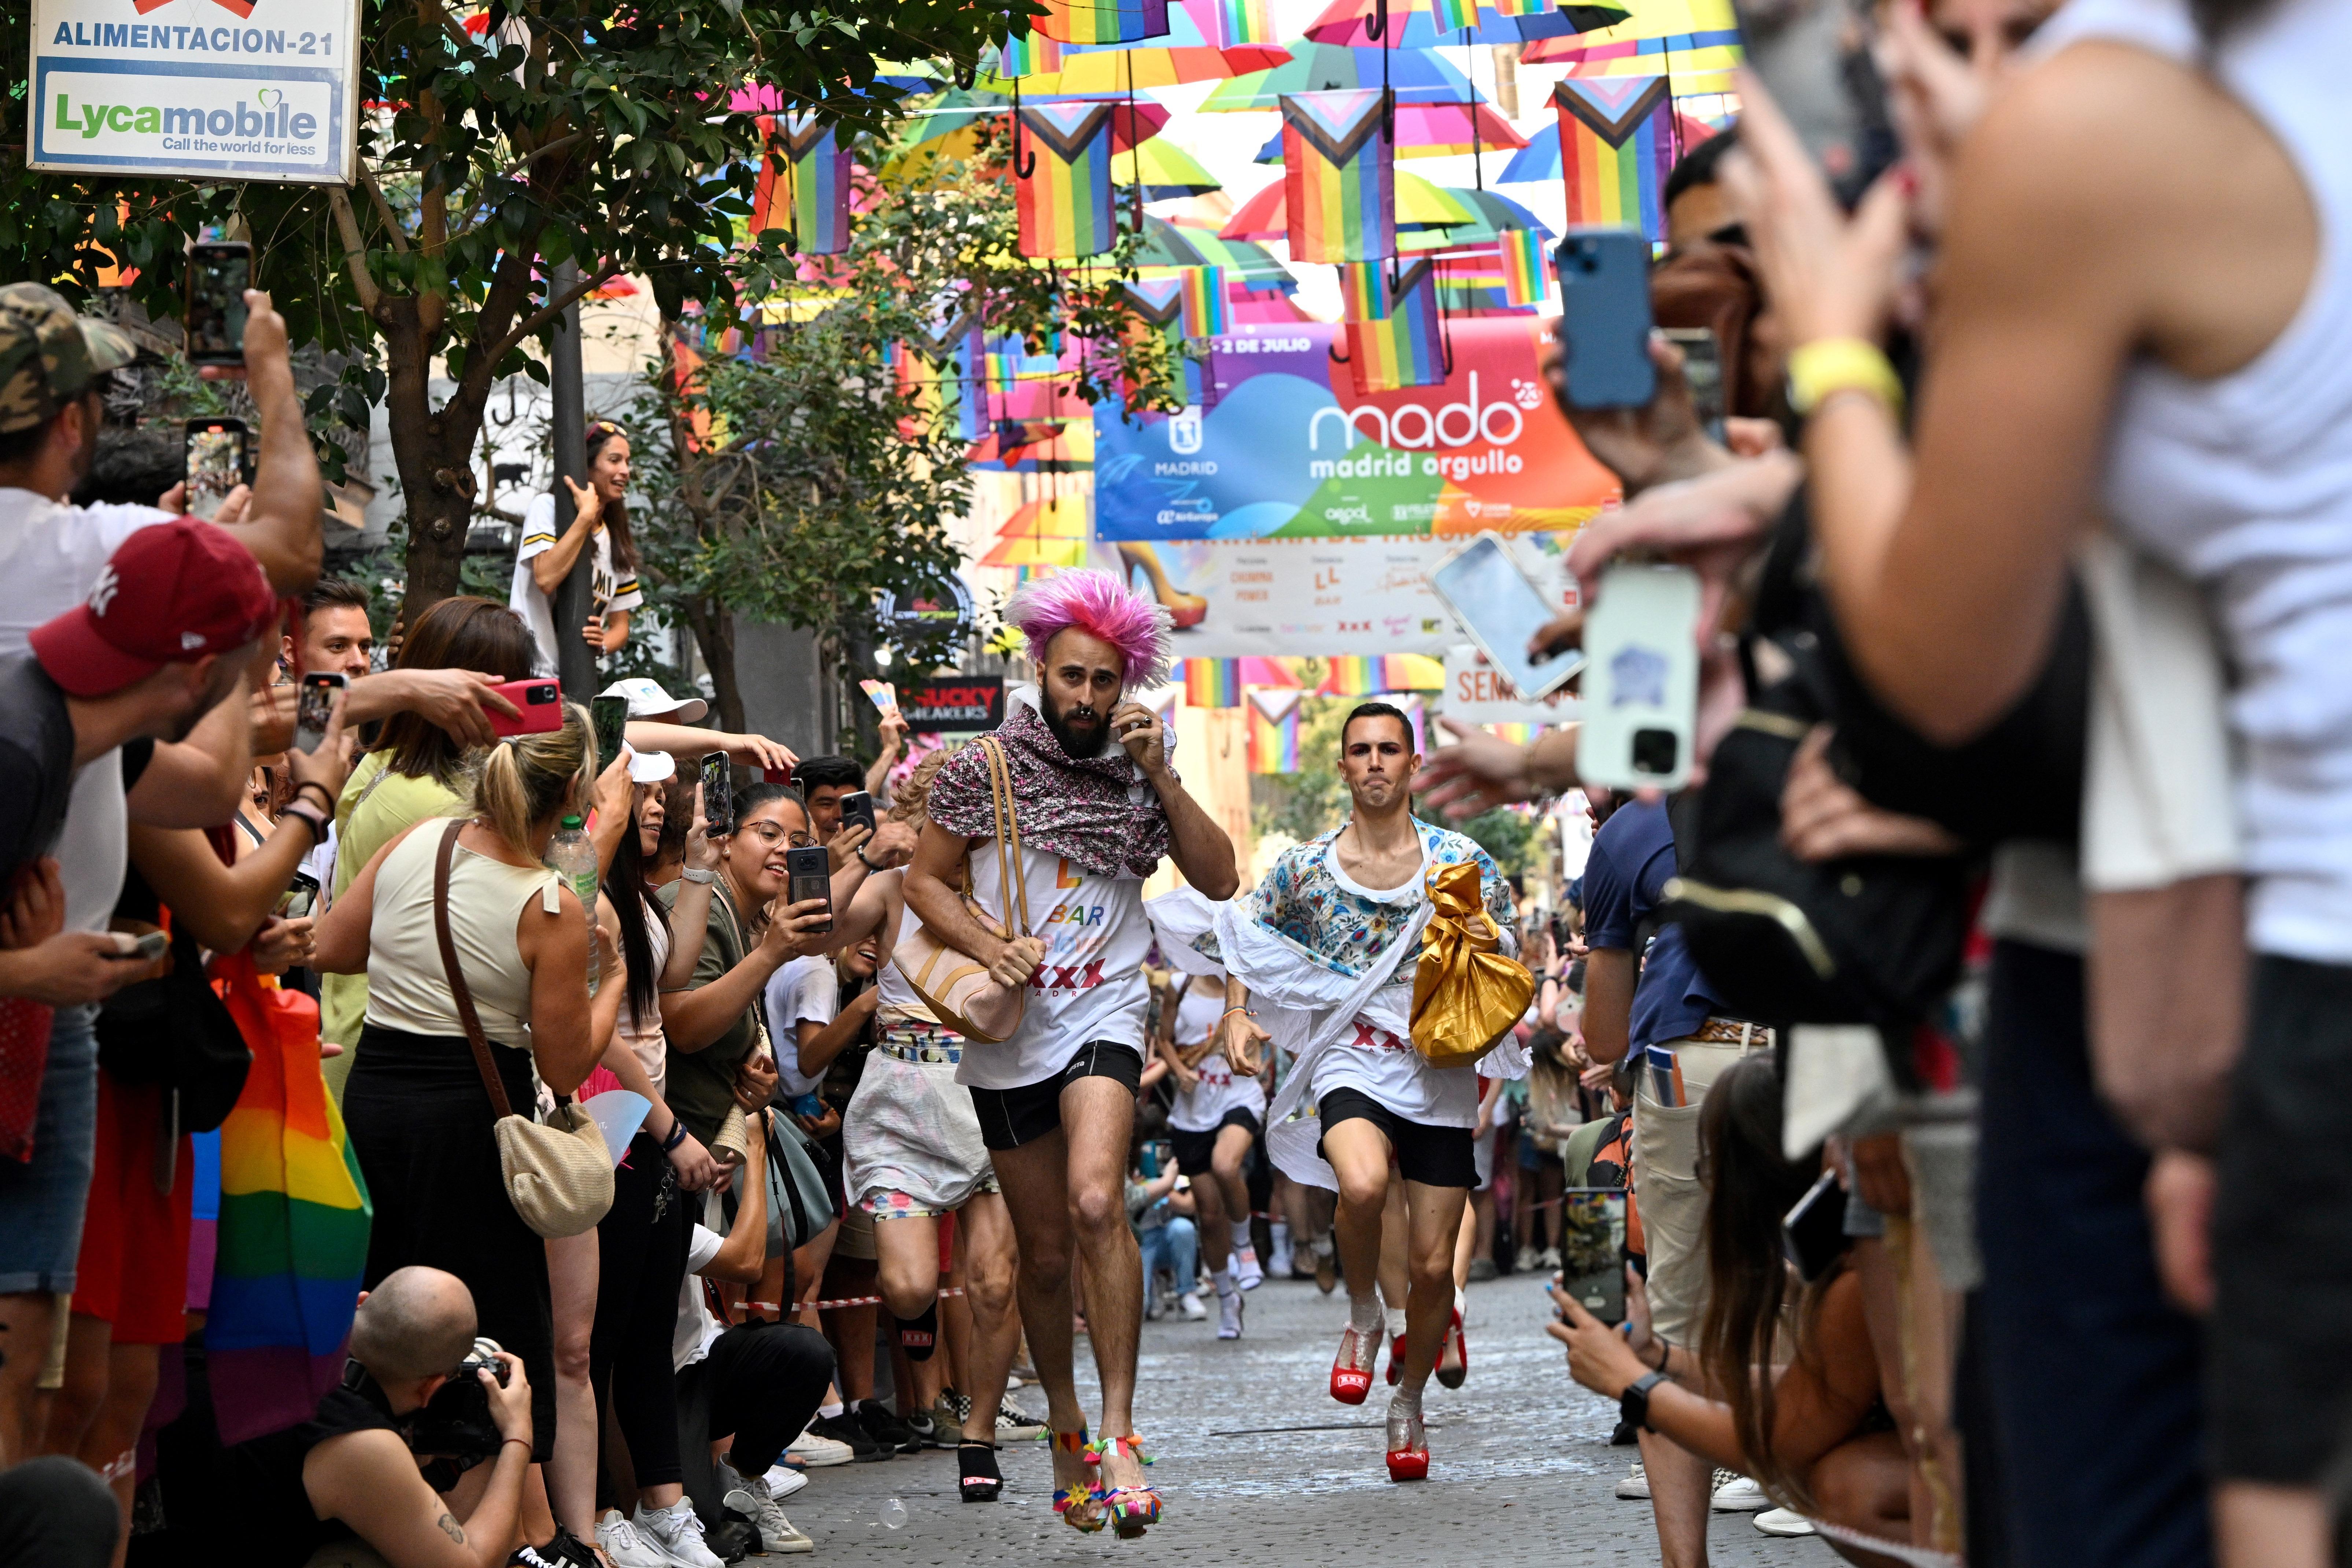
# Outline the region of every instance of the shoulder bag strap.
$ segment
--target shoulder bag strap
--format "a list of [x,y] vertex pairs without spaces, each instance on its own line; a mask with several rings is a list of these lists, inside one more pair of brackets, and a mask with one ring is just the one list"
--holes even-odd
[[1000,871],[1005,902],[1004,923],[1007,931],[1025,938],[1032,934],[1026,894],[1020,836],[1008,765],[1000,742],[989,737],[982,742],[990,769],[992,809],[999,849]]
[[503,1084],[494,1066],[489,1049],[457,954],[449,923],[448,910],[452,861],[457,838],[467,823],[463,817],[449,820],[436,848],[434,882],[434,916],[437,942],[454,1001],[497,1118],[502,1120],[514,1113]]

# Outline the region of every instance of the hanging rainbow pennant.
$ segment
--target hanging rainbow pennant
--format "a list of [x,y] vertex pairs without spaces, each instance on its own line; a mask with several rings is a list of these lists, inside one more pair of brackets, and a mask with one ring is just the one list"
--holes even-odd
[[1182,330],[1182,280],[1176,276],[1122,279],[1121,286],[1128,298],[1126,302],[1146,324],[1168,336],[1173,342],[1185,335]]
[[1513,308],[1507,295],[1502,260],[1494,255],[1441,257],[1437,282],[1440,307],[1448,314],[1507,310]]
[[1425,655],[1387,655],[1383,656],[1333,656],[1327,660],[1325,677],[1315,691],[1319,696],[1367,697],[1378,694],[1444,689],[1444,682],[1443,662]]
[[1300,262],[1344,262],[1395,256],[1394,145],[1383,132],[1383,89],[1347,89],[1281,95],[1286,212],[1291,260]]
[[751,233],[784,228],[794,236],[796,250],[804,254],[835,254],[848,248],[850,226],[851,163],[849,153],[839,146],[834,125],[817,123],[814,113],[757,117],[767,150],[755,189]]
[[1227,47],[1252,44],[1262,45],[1278,43],[1275,24],[1270,14],[1270,0],[1217,0],[1220,46]]
[[1498,239],[1506,299],[1511,306],[1539,305],[1547,300],[1549,291],[1543,237],[1537,230],[1514,228],[1499,231]]
[[1242,700],[1237,660],[1233,658],[1188,658],[1183,661],[1185,698],[1188,706],[1202,708],[1228,708],[1239,705]]
[[1182,335],[1189,339],[1214,338],[1229,331],[1226,303],[1226,269],[1214,266],[1187,267],[1177,274],[1181,288]]
[[1253,702],[1248,709],[1247,763],[1250,773],[1266,774],[1290,774],[1299,772],[1299,711],[1295,706],[1277,719],[1271,719]]
[[1424,257],[1403,268],[1392,281],[1385,264],[1344,267],[1340,269],[1349,359],[1359,395],[1443,383],[1447,377],[1441,311],[1435,286],[1435,259]]
[[1097,45],[1136,42],[1169,34],[1168,0],[1044,0],[1045,14],[1033,18],[1032,28],[1051,39],[1069,44]]
[[253,1056],[243,1091],[220,1131],[220,1205],[205,1341],[221,1440],[236,1444],[304,1421],[343,1373],[344,1351],[366,1258],[372,1212],[363,1177],[320,1068],[317,1003],[260,979],[247,952],[215,958],[209,971]]
[[1478,15],[1482,0],[1428,0],[1432,26],[1437,33],[1442,34],[1476,28],[1480,25]]
[[1034,30],[1025,36],[1008,38],[1000,50],[995,74],[1009,79],[1058,72],[1062,68],[1063,56],[1061,42]]
[[1112,121],[1115,104],[1075,101],[1023,107],[1016,119],[1017,131],[1025,132],[1026,154],[1016,145],[1015,166],[1020,251],[1028,257],[1073,259],[1101,254],[1116,243],[1116,213],[1112,197]]
[[1672,98],[1667,76],[1626,76],[1564,79],[1555,87],[1569,225],[1639,226],[1653,242],[1664,238],[1662,194],[1675,157]]

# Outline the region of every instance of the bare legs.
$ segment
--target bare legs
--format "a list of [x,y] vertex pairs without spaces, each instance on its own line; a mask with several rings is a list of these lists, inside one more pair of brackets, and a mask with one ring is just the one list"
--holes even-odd
[[21,1461],[40,1450],[43,1425],[35,1387],[47,1358],[60,1301],[55,1293],[41,1291],[0,1295],[0,1468]]
[[127,1552],[135,1473],[131,1462],[156,1387],[160,1347],[153,1344],[113,1344],[109,1322],[78,1313],[70,1321],[65,1383],[50,1407],[45,1445],[49,1452],[75,1456],[106,1479],[121,1511],[122,1528],[117,1538],[113,1563],[120,1568]]
[[552,1321],[557,1433],[553,1454],[545,1466],[548,1498],[557,1522],[583,1542],[593,1542],[597,1438],[596,1406],[591,1381],[591,1345],[599,1285],[600,1254],[597,1231],[593,1227],[579,1236],[546,1240]]
[[[1021,1322],[1012,1310],[1016,1256],[1011,1223],[1002,1196],[984,1193],[970,1200],[959,1213],[957,1247],[971,1320],[968,1364],[973,1410],[962,1434],[966,1441],[991,1442]],[[877,1220],[875,1229],[880,1293],[892,1314],[901,1321],[916,1319],[939,1298],[938,1221],[926,1216]],[[941,1371],[936,1352],[930,1362],[916,1363],[918,1380],[929,1384],[935,1398]]]
[[[1389,1141],[1376,1125],[1360,1118],[1329,1124],[1323,1134],[1323,1149],[1340,1182],[1336,1222],[1342,1268],[1352,1298],[1365,1294],[1363,1283],[1378,1274],[1384,1289],[1397,1283],[1407,1316],[1406,1346],[1401,1386],[1417,1396],[1433,1368],[1453,1309],[1454,1254],[1468,1195],[1465,1189],[1391,1180]],[[1393,1230],[1397,1238],[1383,1259],[1383,1233]],[[1384,1225],[1393,1210],[1402,1210],[1400,1225]],[[1402,1281],[1390,1271],[1401,1264]]]

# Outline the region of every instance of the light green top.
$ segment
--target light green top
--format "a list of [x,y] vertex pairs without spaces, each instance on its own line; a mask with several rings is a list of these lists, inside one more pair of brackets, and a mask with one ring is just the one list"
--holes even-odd
[[[339,899],[376,853],[415,822],[455,815],[466,808],[466,797],[430,776],[383,775],[393,752],[387,750],[369,753],[354,767],[336,805],[338,845],[332,892]],[[366,975],[321,975],[321,1036],[324,1040],[343,1046],[343,1053],[322,1063],[326,1081],[340,1103],[366,1014],[368,991]]]

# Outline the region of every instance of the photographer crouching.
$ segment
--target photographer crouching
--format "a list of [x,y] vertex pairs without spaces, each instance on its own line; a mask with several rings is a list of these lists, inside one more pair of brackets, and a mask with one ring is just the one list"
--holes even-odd
[[476,1312],[469,1290],[456,1276],[431,1268],[409,1267],[394,1271],[361,1299],[350,1336],[350,1359],[342,1386],[327,1394],[308,1423],[222,1452],[210,1494],[221,1541],[239,1542],[238,1561],[253,1568],[490,1568],[508,1563],[520,1538],[516,1522],[532,1453],[530,1390],[520,1359],[475,1336]]

